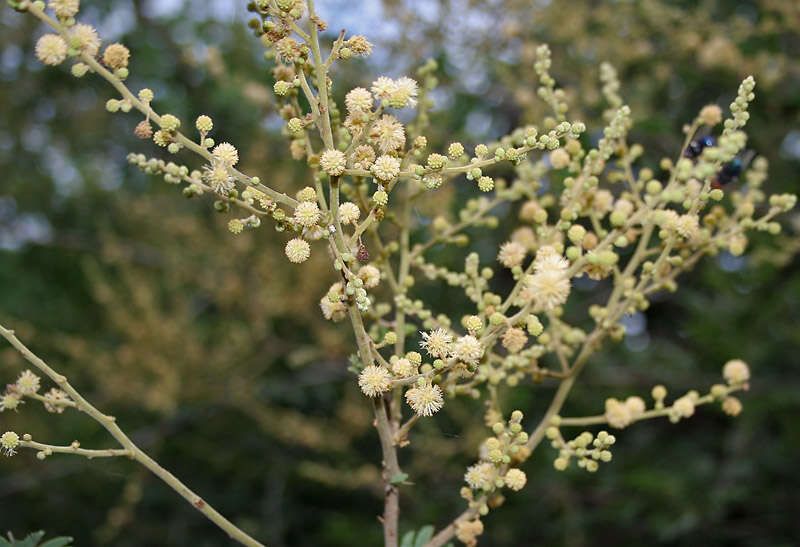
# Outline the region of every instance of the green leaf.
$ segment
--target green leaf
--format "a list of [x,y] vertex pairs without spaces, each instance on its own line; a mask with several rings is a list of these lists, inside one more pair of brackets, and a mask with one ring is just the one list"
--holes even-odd
[[414,547],[422,547],[432,538],[434,531],[434,527],[431,525],[424,526],[418,531]]
[[70,545],[74,541],[73,537],[61,536],[46,541],[38,547],[66,547]]
[[13,545],[16,547],[36,547],[41,539],[44,537],[45,533],[44,531],[31,532],[23,541],[17,542],[15,541]]
[[414,547],[414,538],[416,532],[412,530],[403,535],[401,542],[400,547]]
[[390,483],[393,484],[400,484],[404,482],[408,477],[409,475],[406,473],[400,473],[390,478]]

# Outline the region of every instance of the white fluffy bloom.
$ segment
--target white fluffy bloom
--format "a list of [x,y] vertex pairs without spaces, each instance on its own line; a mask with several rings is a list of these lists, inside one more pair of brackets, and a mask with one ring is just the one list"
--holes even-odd
[[328,175],[335,176],[341,175],[344,171],[346,166],[346,158],[344,152],[337,150],[327,150],[320,155],[320,166]]
[[695,401],[690,395],[686,395],[676,400],[673,404],[673,409],[675,414],[680,418],[686,418],[690,417],[694,414],[695,410]]
[[379,269],[372,265],[368,264],[361,267],[357,273],[358,277],[362,280],[365,288],[373,288],[378,286],[381,278]]
[[571,287],[570,281],[563,270],[557,269],[546,269],[526,277],[524,286],[520,294],[522,299],[535,302],[540,308],[546,311],[550,311],[563,304],[567,301]]
[[515,491],[521,490],[525,485],[527,481],[526,474],[522,470],[514,468],[507,471],[504,480],[505,484],[511,489]]
[[326,294],[320,299],[320,307],[325,318],[334,322],[338,322],[346,318],[347,314],[347,308],[344,303],[340,300],[339,295],[341,295],[343,290],[343,286],[341,282],[337,282],[332,285]]
[[632,417],[631,412],[627,405],[614,398],[610,398],[605,401],[605,418],[610,426],[619,429],[627,427],[632,421]]
[[546,270],[558,270],[565,271],[569,266],[569,262],[564,257],[557,253],[553,247],[547,246],[543,246],[537,251],[534,266],[534,271],[538,272]]
[[644,413],[646,409],[646,405],[644,401],[641,397],[635,396],[629,396],[625,401],[625,405],[629,411],[633,419],[636,419]]
[[204,166],[203,177],[206,182],[207,182],[214,192],[221,195],[226,195],[235,186],[233,178],[226,167],[220,164],[216,164],[218,165]]
[[394,116],[388,115],[383,115],[380,119],[375,122],[371,128],[370,135],[380,151],[384,154],[394,151],[404,146],[406,140],[404,127]]
[[73,17],[79,12],[79,0],[49,0],[48,5],[55,13],[60,18],[66,18]]
[[303,226],[308,227],[315,225],[318,221],[320,217],[320,213],[318,205],[314,202],[307,201],[299,203],[295,209],[294,216],[295,222]]
[[235,166],[239,160],[238,151],[233,145],[227,142],[223,142],[215,147],[212,152],[213,157],[221,164],[229,166]]
[[395,360],[392,364],[392,373],[396,376],[402,378],[408,377],[413,375],[417,373],[417,367],[411,363],[409,359],[405,358],[401,358]]
[[390,389],[392,377],[391,374],[386,368],[380,366],[370,365],[363,369],[359,376],[358,383],[360,388],[364,394],[370,397],[374,397]]
[[361,87],[357,87],[348,92],[345,98],[345,104],[349,113],[364,112],[371,110],[373,103],[373,96],[369,91]]
[[381,181],[390,181],[397,177],[400,171],[400,161],[396,158],[387,155],[383,155],[376,159],[371,168],[372,174]]
[[36,42],[35,50],[37,58],[43,63],[47,65],[56,66],[63,62],[66,58],[68,47],[65,41],[59,36],[55,34],[45,34]]
[[478,339],[471,335],[465,335],[456,340],[452,350],[452,357],[464,363],[471,364],[477,364],[484,354],[484,350]]
[[339,219],[342,224],[349,224],[355,222],[359,219],[360,215],[360,210],[358,206],[354,203],[350,202],[344,202],[339,205]]
[[441,389],[436,385],[426,385],[421,387],[414,387],[408,390],[405,395],[406,400],[413,410],[418,414],[424,416],[431,416],[442,408],[444,403]]
[[497,257],[498,261],[506,267],[511,268],[521,265],[526,255],[526,248],[520,243],[513,241],[508,241],[501,246]]
[[16,382],[16,388],[19,393],[24,394],[33,394],[38,392],[40,388],[40,378],[29,370],[25,370],[19,377]]
[[750,378],[750,373],[748,365],[743,361],[739,359],[734,359],[726,363],[723,368],[723,376],[729,384],[739,384],[747,382]]
[[87,24],[77,24],[71,28],[69,32],[72,40],[79,49],[88,55],[93,57],[98,54],[101,43],[101,41],[95,29],[91,26]]
[[678,217],[677,222],[675,227],[678,234],[685,239],[690,240],[696,238],[699,233],[699,225],[697,216],[689,214],[685,214]]
[[414,107],[417,103],[418,85],[416,81],[408,77],[402,77],[394,82],[394,89],[390,92],[389,101],[390,106],[397,108],[402,108],[406,106]]
[[303,263],[310,257],[310,245],[304,240],[300,238],[295,238],[286,243],[285,249],[285,253],[290,262],[297,263]]
[[381,76],[373,82],[371,89],[372,92],[377,98],[389,100],[391,94],[395,89],[395,82],[390,78],[383,76]]
[[487,462],[482,462],[469,467],[464,476],[465,481],[472,489],[481,490],[479,489],[490,490],[494,485],[495,479],[497,475],[495,466]]
[[450,354],[452,345],[452,337],[445,329],[439,328],[429,332],[420,332],[423,340],[419,345],[428,352],[428,354],[435,358],[445,358]]

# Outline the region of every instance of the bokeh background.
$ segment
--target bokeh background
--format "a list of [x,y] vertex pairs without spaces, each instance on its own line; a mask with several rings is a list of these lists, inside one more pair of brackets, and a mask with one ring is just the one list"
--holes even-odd
[[[293,268],[281,255],[284,238],[267,227],[233,238],[208,200],[185,200],[177,189],[126,164],[127,152],[163,153],[131,135],[138,118],[104,112],[112,90],[97,78],[72,79],[66,68],[45,69],[32,56],[40,26],[3,5],[0,20],[0,319],[102,409],[113,414],[143,448],[241,526],[272,547],[379,545],[379,449],[368,406],[345,367],[353,344],[346,329],[324,322],[316,304],[334,278],[322,260]],[[606,348],[593,360],[566,407],[571,415],[598,413],[606,396],[646,395],[655,383],[665,383],[674,395],[718,382],[721,364],[737,355],[750,362],[754,376],[743,414],[732,420],[710,406],[676,427],[664,419],[621,431],[614,461],[595,474],[553,471],[551,449],[544,447],[525,465],[530,485],[488,516],[481,545],[627,545],[790,546],[800,539],[798,455],[800,395],[800,222],[790,213],[779,238],[755,237],[754,250],[739,259],[723,253],[682,278],[679,293],[660,297],[646,313],[629,318],[626,342]],[[727,106],[744,76],[754,74],[759,84],[748,127],[751,147],[770,160],[769,192],[799,192],[800,176],[800,4],[788,0],[738,1],[548,1],[391,0],[362,2],[317,0],[318,10],[332,28],[366,34],[377,46],[372,58],[343,65],[335,87],[337,96],[380,75],[408,75],[430,57],[440,62],[430,138],[434,150],[457,138],[466,143],[486,142],[523,123],[539,123],[546,110],[536,99],[533,60],[536,45],[547,41],[553,50],[553,75],[570,93],[573,113],[595,130],[603,126],[598,67],[603,60],[615,64],[636,120],[632,139],[644,144],[651,163],[680,149],[680,128],[707,102]],[[122,40],[132,51],[130,87],[155,89],[158,108],[189,120],[204,112],[215,118],[215,139],[233,141],[241,150],[243,169],[291,193],[308,183],[303,166],[290,160],[271,95],[272,77],[259,43],[247,31],[245,2],[184,0],[82,0],[83,14],[107,41]],[[75,537],[78,545],[224,545],[226,537],[155,478],[126,461],[90,461],[64,456],[41,462],[26,452],[0,462],[0,530],[22,535],[35,529]],[[475,419],[481,402],[459,401],[414,429],[412,449],[401,452],[401,462],[417,486],[403,488],[401,530],[445,523],[464,508],[456,492],[486,430]],[[30,403],[17,414],[0,413],[0,429],[31,433],[44,442],[111,446],[98,425],[75,413],[53,416]],[[545,383],[503,394],[508,407],[525,410],[531,424],[553,390]],[[10,347],[0,347],[0,382],[13,382],[24,363]],[[473,233],[473,243],[490,254],[508,233]],[[458,302],[438,298],[440,309],[461,316]],[[436,299],[437,286],[422,286],[420,294]],[[578,310],[591,294],[570,301]]]

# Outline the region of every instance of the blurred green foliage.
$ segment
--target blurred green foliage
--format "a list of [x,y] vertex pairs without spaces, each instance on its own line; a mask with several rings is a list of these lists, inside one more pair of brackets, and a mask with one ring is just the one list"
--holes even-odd
[[[379,449],[367,406],[346,369],[351,335],[322,321],[317,303],[334,276],[321,263],[295,270],[278,255],[282,240],[265,229],[233,239],[205,201],[186,201],[171,187],[125,164],[126,152],[160,153],[132,136],[134,116],[109,116],[102,107],[112,92],[97,79],[74,80],[66,70],[46,70],[33,59],[33,43],[39,32],[32,20],[3,7],[0,17],[0,318],[102,409],[115,415],[143,448],[238,524],[270,545],[377,545],[380,541]],[[758,256],[710,258],[682,282],[679,294],[664,296],[637,320],[640,330],[621,345],[607,347],[593,360],[566,407],[570,415],[599,413],[604,396],[646,395],[655,383],[664,383],[674,394],[716,382],[722,362],[740,355],[755,373],[743,414],[733,421],[710,407],[675,428],[665,420],[621,431],[614,462],[595,475],[552,470],[552,451],[544,446],[526,466],[530,485],[488,516],[481,545],[795,545],[800,529],[794,514],[800,483],[792,464],[800,447],[798,359],[800,344],[800,267],[795,226],[786,221],[785,235]],[[371,61],[348,64],[334,90],[341,97],[351,83],[364,85],[390,65],[390,76],[411,72],[429,56],[440,61],[433,148],[456,138],[479,143],[521,123],[538,123],[545,112],[537,102],[530,52],[543,41],[553,48],[554,73],[588,126],[602,118],[597,69],[602,60],[615,64],[637,123],[633,133],[654,158],[677,151],[681,126],[709,101],[726,107],[743,75],[754,73],[759,83],[749,126],[750,146],[771,160],[770,192],[797,192],[800,166],[800,8],[791,2],[548,2],[369,2],[357,18],[350,2],[318,1],[333,30],[349,24],[380,44]],[[244,3],[83,1],[85,15],[106,38],[124,41],[133,51],[131,88],[153,87],[161,107],[186,119],[205,112],[218,120],[215,138],[238,144],[246,171],[270,177],[273,187],[292,192],[306,184],[303,167],[289,160],[271,97],[271,75],[244,24]],[[32,530],[73,535],[79,545],[222,545],[224,537],[161,483],[126,461],[87,461],[57,456],[44,463],[25,453],[0,463],[0,528],[22,537]],[[485,431],[475,420],[481,404],[461,401],[417,428],[402,463],[417,487],[403,488],[402,533],[449,521],[463,506],[455,493]],[[92,422],[69,412],[54,417],[31,405],[16,415],[0,414],[0,428],[32,432],[38,440],[102,447],[111,442]],[[532,422],[547,404],[551,386],[504,393],[506,409],[521,408]],[[23,363],[10,348],[0,348],[0,376],[12,382]],[[473,232],[473,245],[491,255],[501,235]],[[426,294],[443,310],[463,306],[432,285]]]

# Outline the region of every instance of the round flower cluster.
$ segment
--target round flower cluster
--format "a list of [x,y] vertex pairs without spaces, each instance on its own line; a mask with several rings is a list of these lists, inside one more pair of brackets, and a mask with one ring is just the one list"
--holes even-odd
[[428,352],[428,354],[435,358],[445,358],[450,354],[452,347],[452,342],[453,338],[445,329],[439,328],[429,332],[420,332],[423,339],[420,346]]
[[46,34],[37,41],[35,48],[36,57],[44,64],[54,66],[58,65],[66,59],[68,47],[65,41],[59,36],[55,34]]
[[234,180],[225,166],[217,164],[219,165],[204,166],[203,177],[206,182],[207,182],[214,192],[221,195],[227,195],[228,192],[234,188]]
[[444,403],[441,389],[436,385],[425,385],[411,388],[406,392],[405,397],[407,402],[416,413],[423,416],[431,416],[441,409]]
[[527,252],[526,248],[519,243],[513,241],[509,241],[501,245],[497,258],[500,263],[507,268],[511,268],[521,265]]
[[723,376],[730,385],[737,385],[745,383],[750,379],[750,373],[748,365],[743,361],[739,359],[735,359],[727,362],[723,368]]
[[368,264],[361,267],[358,272],[357,275],[362,281],[365,288],[373,288],[378,286],[381,278],[379,269],[372,265]]
[[416,81],[407,77],[403,77],[396,80],[383,76],[373,82],[371,90],[376,97],[387,102],[389,106],[397,108],[402,108],[406,106],[415,106],[417,101],[418,91],[418,85]]
[[130,52],[127,47],[122,44],[115,43],[106,47],[103,56],[103,62],[109,67],[113,69],[118,69],[127,67],[129,62]]
[[207,133],[213,129],[213,121],[209,116],[205,115],[201,115],[197,117],[195,122],[195,126],[197,130],[203,133]]
[[303,263],[310,257],[310,245],[304,240],[300,238],[295,238],[286,243],[285,249],[285,253],[290,262],[295,263]]
[[295,209],[294,216],[294,221],[304,227],[310,227],[315,225],[318,221],[320,217],[320,213],[318,205],[315,202],[305,201],[300,203],[299,203]]
[[517,328],[510,328],[503,334],[502,341],[502,345],[511,353],[519,353],[528,341],[528,338],[524,330]]
[[344,153],[338,150],[327,150],[320,155],[320,166],[329,176],[339,176],[344,172],[346,165],[346,158]]
[[222,142],[213,149],[212,154],[215,160],[227,166],[235,166],[239,160],[238,151],[233,145],[227,142]]
[[386,155],[382,155],[375,160],[370,169],[373,175],[378,179],[382,181],[390,181],[396,178],[400,171],[400,160],[391,156]]
[[567,274],[568,262],[551,247],[546,246],[539,249],[534,264],[534,274],[526,277],[524,285],[520,295],[522,299],[534,302],[545,311],[550,311],[563,304],[567,301],[571,287],[570,280]]
[[471,335],[466,335],[457,339],[454,344],[452,350],[452,357],[458,361],[468,364],[477,364],[483,356],[484,352],[484,349],[478,339]]
[[87,24],[77,24],[70,29],[71,45],[91,57],[97,56],[101,43],[96,30],[91,26]]
[[526,474],[522,470],[514,468],[515,469],[509,469],[504,477],[504,481],[506,485],[514,491],[518,491],[522,489],[525,485],[527,481]]
[[357,87],[348,92],[345,98],[345,104],[349,113],[363,113],[371,110],[373,103],[373,96],[369,91],[361,87]]
[[605,403],[605,418],[610,426],[616,428],[621,429],[626,427],[644,413],[646,406],[643,400],[639,397],[635,396],[630,396],[623,403],[615,398],[608,398]]
[[79,0],[49,0],[48,5],[55,13],[58,18],[63,19],[67,19],[76,15],[79,10]]
[[467,470],[464,476],[465,481],[473,490],[491,490],[494,486],[495,480],[497,477],[497,472],[495,466],[487,462],[483,462],[470,466]]
[[371,138],[377,146],[381,153],[386,154],[402,148],[406,141],[404,126],[393,116],[385,114],[373,124],[370,133]]
[[341,300],[340,296],[342,293],[343,287],[341,282],[337,282],[331,286],[327,294],[320,299],[320,307],[325,318],[334,322],[339,322],[346,318],[347,314],[347,308]]
[[359,386],[363,393],[369,397],[374,397],[390,389],[392,377],[391,373],[385,368],[380,366],[370,365],[363,369],[359,376],[358,382]]
[[16,449],[19,445],[20,439],[17,433],[12,431],[8,431],[1,435],[0,436],[0,448],[6,456],[12,456],[16,453]]
[[23,395],[28,395],[37,393],[40,388],[40,378],[29,370],[24,370],[16,381],[16,390]]
[[360,215],[360,210],[358,206],[354,203],[350,202],[344,202],[339,205],[339,219],[342,224],[346,224],[355,223],[359,219]]
[[402,358],[398,359],[396,357],[392,363],[392,373],[396,376],[402,378],[408,377],[413,375],[417,373],[416,366],[412,364],[410,360],[406,358]]

